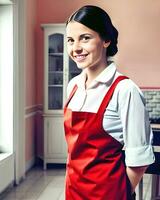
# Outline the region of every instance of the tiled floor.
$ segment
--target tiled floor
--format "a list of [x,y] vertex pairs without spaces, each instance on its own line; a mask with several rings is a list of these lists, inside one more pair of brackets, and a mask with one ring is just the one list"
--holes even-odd
[[[60,167],[51,167],[45,171],[40,167],[36,167],[29,171],[26,176],[26,179],[18,186],[8,189],[8,191],[4,193],[4,194],[0,196],[0,200],[64,200],[64,182],[65,170],[64,168],[59,166]],[[144,189],[143,200],[150,200],[150,188],[151,176],[149,175],[145,175],[144,178]]]
[[19,186],[14,187],[10,189],[1,196],[0,195],[0,200],[64,200],[64,183],[65,169],[61,167],[60,168],[56,167],[55,167],[51,169],[50,168],[45,171],[40,167],[35,167],[27,173],[26,178]]

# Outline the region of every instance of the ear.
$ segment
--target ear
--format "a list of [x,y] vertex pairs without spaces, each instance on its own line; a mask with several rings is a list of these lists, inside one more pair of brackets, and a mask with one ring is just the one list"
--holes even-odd
[[104,41],[104,48],[107,48],[110,44],[111,42],[107,40],[108,41]]

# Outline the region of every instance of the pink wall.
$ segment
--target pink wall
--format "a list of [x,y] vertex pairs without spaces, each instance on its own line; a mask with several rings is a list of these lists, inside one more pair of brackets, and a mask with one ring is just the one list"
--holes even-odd
[[35,50],[36,52],[35,43],[35,35],[36,17],[37,17],[36,12],[36,5],[35,1],[31,0],[27,0],[27,6],[26,19],[27,21],[26,26],[27,24],[26,30],[26,34],[27,38],[26,43],[26,72],[25,70],[26,76],[26,107],[30,107],[31,106],[36,105],[36,59]]
[[[159,61],[160,53],[160,41],[159,37],[160,33],[160,25],[159,21],[160,15],[160,1],[154,1],[144,0],[138,1],[126,1],[126,3],[117,5],[112,5],[111,9],[111,14],[113,14],[115,22],[116,23],[120,33],[119,42],[119,52],[117,56],[117,61],[119,65],[119,69],[133,79],[139,86],[144,87],[160,87],[160,81],[159,77],[160,73],[160,59]],[[119,10],[116,14],[115,10]]]

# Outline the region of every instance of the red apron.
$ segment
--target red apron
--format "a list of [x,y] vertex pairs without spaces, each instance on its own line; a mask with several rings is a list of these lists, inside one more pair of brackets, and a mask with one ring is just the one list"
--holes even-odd
[[86,112],[72,111],[69,109],[67,109],[67,105],[77,90],[77,86],[75,86],[64,108],[64,123],[67,145],[68,143],[68,156],[66,174],[66,200],[131,200],[130,184],[127,177],[126,172],[125,166],[122,157],[122,144],[116,140],[104,131],[103,126],[103,121],[104,113],[109,102],[111,98],[115,88],[119,81],[120,81],[128,77],[119,76],[114,82],[105,96],[101,104],[97,113]]

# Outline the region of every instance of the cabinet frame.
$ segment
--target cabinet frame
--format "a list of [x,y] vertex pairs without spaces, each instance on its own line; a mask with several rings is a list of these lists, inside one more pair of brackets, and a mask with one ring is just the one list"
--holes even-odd
[[[47,167],[47,163],[61,163],[65,164],[66,163],[67,155],[67,150],[64,133],[63,128],[63,109],[49,109],[48,100],[49,96],[48,92],[49,70],[49,51],[48,53],[49,47],[49,36],[53,34],[62,34],[63,36],[63,54],[62,52],[63,60],[63,87],[62,85],[63,93],[63,100],[62,98],[63,104],[63,108],[66,98],[66,91],[68,80],[68,72],[69,74],[67,63],[69,62],[69,58],[67,54],[66,44],[65,29],[65,24],[42,24],[42,27],[44,31],[44,107],[43,111],[44,127],[44,148],[43,163],[43,167],[46,171]],[[53,126],[58,120],[59,123],[61,119],[61,127],[56,127],[61,135],[60,134],[59,138],[62,138],[62,141],[59,141],[59,145],[57,142],[58,137],[57,139],[56,140],[52,134],[52,131],[56,136],[56,132],[54,128],[52,128]],[[56,144],[60,150],[58,154],[55,150],[56,146]],[[52,140],[55,139],[55,141]]]

